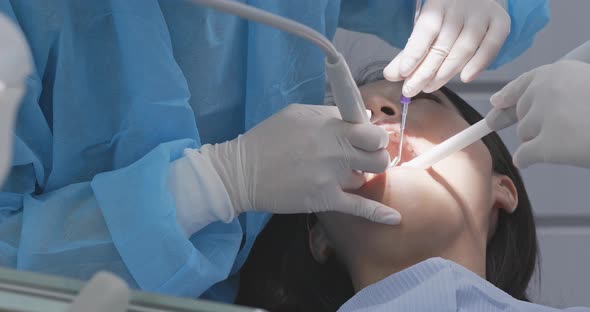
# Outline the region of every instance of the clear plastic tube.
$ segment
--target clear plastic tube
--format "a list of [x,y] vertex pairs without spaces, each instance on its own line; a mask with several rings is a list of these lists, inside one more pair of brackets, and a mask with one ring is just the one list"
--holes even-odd
[[194,3],[221,11],[276,28],[306,39],[310,41],[322,49],[331,64],[338,62],[338,51],[330,41],[320,33],[309,27],[294,21],[256,8],[252,6],[229,0],[188,0]]

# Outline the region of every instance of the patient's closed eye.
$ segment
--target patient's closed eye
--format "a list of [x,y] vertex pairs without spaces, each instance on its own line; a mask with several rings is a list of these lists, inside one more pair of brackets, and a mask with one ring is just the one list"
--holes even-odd
[[433,101],[438,103],[441,104],[443,103],[441,99],[437,96],[433,94],[421,92],[419,94],[412,98],[412,100],[425,99]]

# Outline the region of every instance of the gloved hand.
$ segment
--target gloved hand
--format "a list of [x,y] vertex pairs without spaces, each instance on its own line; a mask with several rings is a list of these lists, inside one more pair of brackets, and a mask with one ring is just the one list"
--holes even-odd
[[467,82],[471,81],[487,68],[498,53],[509,33],[511,20],[506,10],[495,0],[426,0],[418,18],[412,33],[404,49],[384,70],[384,76],[387,80],[394,81],[405,80],[402,91],[404,96],[409,97],[416,96],[420,91],[431,92],[437,90],[445,84],[455,75],[460,72],[462,81]]
[[540,162],[566,164],[590,168],[590,124],[587,119],[590,114],[590,106],[588,102],[590,98],[590,89],[588,85],[590,78],[590,64],[574,61],[561,61],[554,64],[543,66],[526,73],[510,83],[491,97],[490,101],[495,107],[504,108],[516,105],[519,122],[517,129],[518,135],[522,143],[513,156],[514,164],[521,169]]
[[128,311],[130,290],[126,283],[119,277],[109,272],[102,271],[95,274],[89,282],[83,287],[70,305],[68,312],[121,312]]
[[363,174],[354,170],[375,173],[383,173],[389,162],[389,156],[385,148],[389,140],[387,132],[380,127],[370,124],[351,124],[338,119],[339,113],[335,107],[293,104],[274,115],[243,135],[231,141],[219,144],[202,146],[198,153],[210,163],[220,178],[228,193],[235,211],[234,215],[247,211],[262,211],[274,213],[311,213],[329,211],[337,211],[363,217],[373,221],[389,224],[397,224],[400,220],[399,214],[393,209],[382,204],[344,191],[358,189],[366,182]]
[[1,186],[10,166],[12,154],[12,145],[13,129],[16,117],[21,100],[26,90],[25,80],[32,70],[33,63],[30,51],[25,37],[21,30],[5,14],[0,14],[0,42],[3,42],[0,46],[0,186]]

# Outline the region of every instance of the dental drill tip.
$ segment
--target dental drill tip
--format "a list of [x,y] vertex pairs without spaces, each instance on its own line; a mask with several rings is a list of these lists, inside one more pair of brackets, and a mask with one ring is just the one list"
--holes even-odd
[[400,160],[400,156],[399,155],[397,156],[390,162],[389,167],[389,168],[393,168],[394,167],[398,164]]

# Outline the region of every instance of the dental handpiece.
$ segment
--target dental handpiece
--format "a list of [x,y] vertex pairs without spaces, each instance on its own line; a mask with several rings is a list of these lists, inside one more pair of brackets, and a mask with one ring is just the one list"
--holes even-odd
[[459,151],[474,143],[493,131],[498,131],[508,127],[514,124],[518,121],[516,114],[516,106],[504,109],[493,109],[487,114],[485,118],[462,131],[426,152],[408,162],[402,164],[402,167],[406,167],[422,169],[427,169],[439,161],[447,157],[455,152]]
[[343,56],[338,52],[336,62],[332,62],[326,57],[326,72],[329,79],[334,100],[344,121],[357,124],[370,122],[365,105],[358,87],[355,82]]

